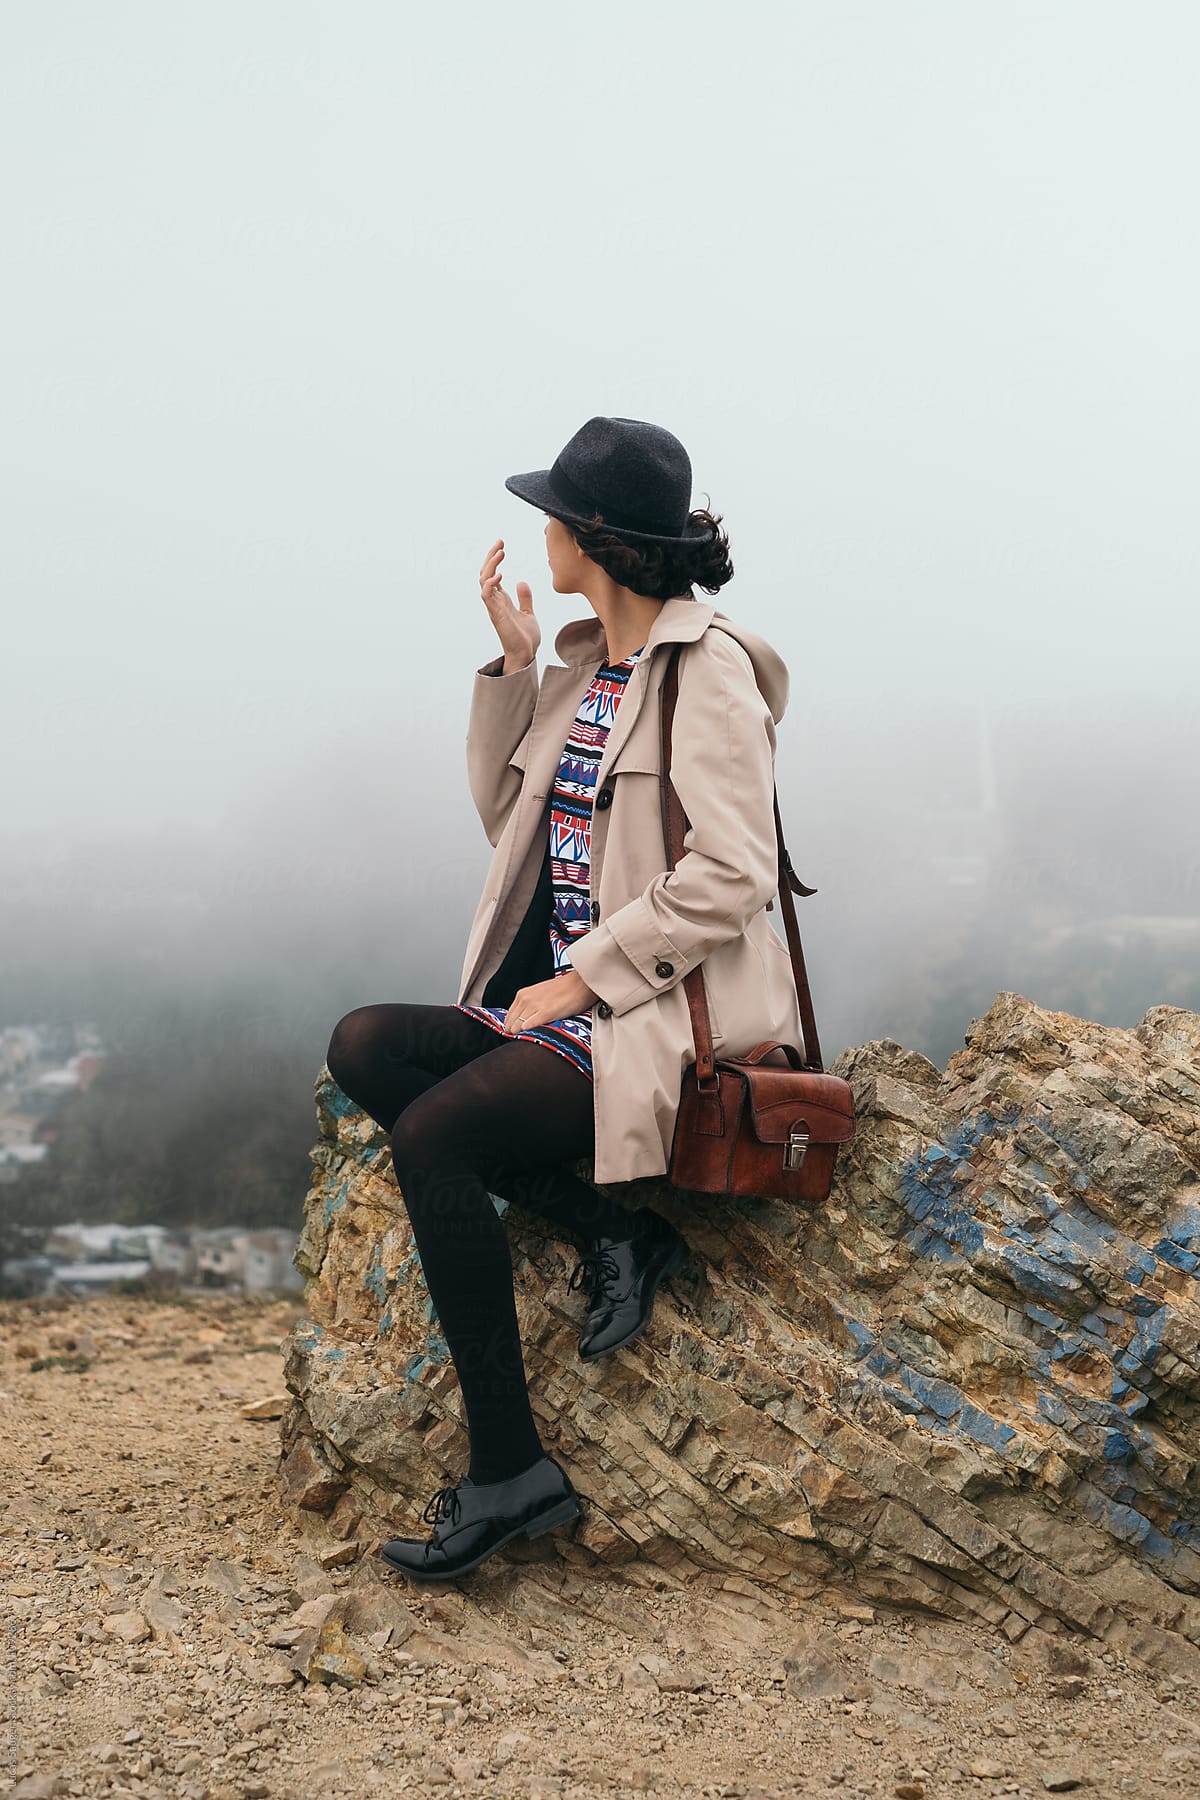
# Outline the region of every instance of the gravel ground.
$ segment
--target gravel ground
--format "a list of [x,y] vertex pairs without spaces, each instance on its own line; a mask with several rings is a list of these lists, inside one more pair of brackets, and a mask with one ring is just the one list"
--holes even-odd
[[310,1800],[383,1792],[489,1797],[856,1795],[893,1796],[1200,1793],[1200,1710],[1189,1692],[1086,1641],[1032,1631],[1015,1646],[970,1626],[863,1606],[850,1588],[784,1604],[767,1586],[712,1574],[683,1586],[651,1565],[598,1571],[563,1560],[550,1538],[498,1556],[455,1584],[415,1587],[358,1548],[332,1542],[322,1518],[285,1512],[277,1483],[281,1339],[302,1306],[206,1296],[161,1303],[126,1297],[0,1303],[0,1552],[4,1645],[0,1708],[0,1793],[21,1800],[53,1795],[180,1796],[184,1800]]

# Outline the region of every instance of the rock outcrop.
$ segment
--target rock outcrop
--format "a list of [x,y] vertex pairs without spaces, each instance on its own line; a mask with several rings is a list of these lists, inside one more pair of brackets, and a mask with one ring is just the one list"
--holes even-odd
[[[546,1446],[564,1460],[587,1504],[578,1525],[544,1552],[576,1564],[650,1562],[678,1577],[703,1567],[803,1591],[830,1579],[871,1599],[990,1625],[1014,1642],[1032,1627],[1090,1634],[1145,1663],[1200,1672],[1200,1304],[1200,1014],[1160,1005],[1131,1030],[1099,1027],[1002,992],[943,1072],[888,1038],[845,1052],[832,1067],[854,1085],[859,1122],[828,1203],[816,1209],[688,1194],[652,1180],[612,1191],[665,1213],[687,1237],[695,1255],[659,1294],[653,1324],[629,1349],[588,1366],[576,1354],[583,1299],[566,1288],[578,1252],[514,1206],[507,1214],[531,1392]],[[423,1534],[418,1505],[467,1466],[458,1384],[431,1307],[382,1131],[347,1101],[324,1070],[316,1086],[320,1135],[297,1263],[308,1279],[306,1313],[288,1340],[282,1475],[291,1498],[348,1539]]]

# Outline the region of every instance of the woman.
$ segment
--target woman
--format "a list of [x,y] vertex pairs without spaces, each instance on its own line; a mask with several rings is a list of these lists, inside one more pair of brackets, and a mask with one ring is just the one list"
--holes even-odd
[[[356,1008],[336,1025],[327,1064],[343,1091],[390,1133],[393,1162],[431,1298],[458,1374],[471,1442],[469,1472],[426,1506],[429,1539],[393,1539],[380,1548],[388,1563],[419,1579],[456,1577],[521,1532],[533,1536],[577,1515],[580,1502],[564,1469],[543,1450],[530,1405],[517,1322],[508,1236],[491,1196],[517,1202],[587,1245],[569,1286],[588,1278],[591,1299],[579,1351],[589,1360],[619,1349],[648,1325],[658,1284],[686,1260],[687,1243],[649,1207],[631,1212],[567,1166],[591,1156],[595,1183],[618,1182],[666,1172],[683,1071],[695,1056],[683,976],[702,963],[715,1047],[740,1056],[766,1037],[803,1044],[790,958],[765,916],[780,878],[773,806],[775,729],[787,703],[788,675],[781,658],[763,639],[692,596],[692,583],[715,593],[734,573],[717,515],[690,508],[692,468],[684,446],[663,428],[628,418],[593,417],[568,442],[551,468],[508,477],[506,487],[547,514],[546,548],[555,592],[584,594],[595,616],[565,624],[554,642],[561,663],[536,674],[541,634],[528,583],[518,582],[516,604],[501,586],[502,539],[492,545],[481,570],[481,595],[503,652],[476,672],[467,737],[468,780],[494,855],[470,931],[455,1005],[383,1004]],[[667,645],[682,648],[670,773],[689,822],[680,863],[668,872],[661,820],[660,691]]]

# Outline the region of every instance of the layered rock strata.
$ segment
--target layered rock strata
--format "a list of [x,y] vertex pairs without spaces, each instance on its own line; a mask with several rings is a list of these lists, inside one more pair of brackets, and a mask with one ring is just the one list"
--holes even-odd
[[[870,1599],[987,1624],[1015,1642],[1032,1626],[1086,1633],[1149,1663],[1200,1665],[1200,1304],[1200,1015],[1159,1005],[1128,1031],[1080,1021],[1006,991],[972,1027],[945,1071],[886,1037],[843,1053],[831,1069],[853,1083],[859,1122],[827,1203],[816,1208],[688,1194],[652,1180],[612,1190],[632,1206],[651,1203],[685,1233],[694,1255],[658,1298],[653,1324],[630,1348],[588,1366],[577,1355],[583,1297],[566,1286],[578,1247],[551,1239],[536,1216],[507,1210],[530,1390],[546,1447],[565,1462],[586,1503],[582,1521],[538,1550],[579,1566],[646,1561],[683,1580],[697,1568],[735,1573],[800,1591],[829,1579]],[[418,1510],[431,1491],[467,1467],[458,1383],[428,1297],[383,1132],[346,1100],[324,1070],[317,1083],[319,1138],[297,1262],[308,1279],[306,1311],[286,1345],[291,1406],[283,1424],[283,1477],[297,1507],[321,1513],[348,1538],[425,1534]]]

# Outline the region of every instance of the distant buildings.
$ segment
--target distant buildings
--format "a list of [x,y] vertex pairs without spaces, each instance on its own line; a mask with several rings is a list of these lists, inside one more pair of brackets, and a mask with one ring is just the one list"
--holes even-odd
[[280,1228],[249,1230],[222,1228],[171,1234],[176,1241],[168,1248],[174,1257],[186,1256],[189,1250],[193,1258],[191,1277],[200,1286],[231,1288],[248,1295],[276,1290],[303,1291],[304,1280],[291,1261],[298,1239],[296,1232]]
[[119,1261],[115,1260],[72,1262],[55,1262],[53,1258],[42,1258],[42,1262],[49,1265],[44,1272],[44,1283],[40,1291],[44,1293],[83,1296],[109,1291],[118,1281],[142,1279],[151,1266],[143,1260]]
[[54,1228],[45,1239],[44,1252],[52,1258],[110,1262],[120,1257],[144,1260],[149,1267],[151,1259],[151,1244],[163,1231],[163,1227],[127,1227],[116,1224],[86,1224],[81,1222]]
[[174,1230],[155,1225],[134,1227],[76,1224],[54,1229],[46,1240],[44,1255],[51,1265],[50,1279],[41,1292],[91,1293],[106,1290],[118,1281],[148,1277],[155,1271],[168,1273],[180,1289],[215,1288],[243,1295],[303,1291],[304,1279],[292,1263],[298,1235],[286,1227],[249,1230],[226,1228]]
[[37,1056],[40,1046],[37,1030],[33,1027],[20,1026],[0,1029],[0,1081],[7,1081],[19,1075]]
[[[37,1254],[10,1256],[0,1266],[0,1291],[34,1294],[87,1294],[104,1291],[123,1281],[166,1277],[164,1284],[180,1288],[217,1288],[239,1294],[303,1291],[304,1280],[292,1263],[298,1233],[288,1228],[171,1229],[158,1225],[85,1224],[81,1222],[51,1229]],[[0,1184],[17,1182],[25,1169],[52,1156],[57,1129],[54,1114],[64,1096],[88,1089],[103,1067],[105,1052],[93,1025],[41,1023],[0,1028]],[[37,1237],[32,1232],[22,1247],[31,1248]]]
[[8,1143],[0,1142],[0,1182],[17,1180],[22,1167],[41,1162],[47,1154],[48,1146],[45,1142],[18,1142]]
[[14,1161],[5,1154],[20,1146],[51,1142],[57,1133],[51,1116],[65,1095],[88,1090],[104,1065],[103,1049],[93,1026],[66,1026],[39,1024],[0,1028],[0,1164]]

